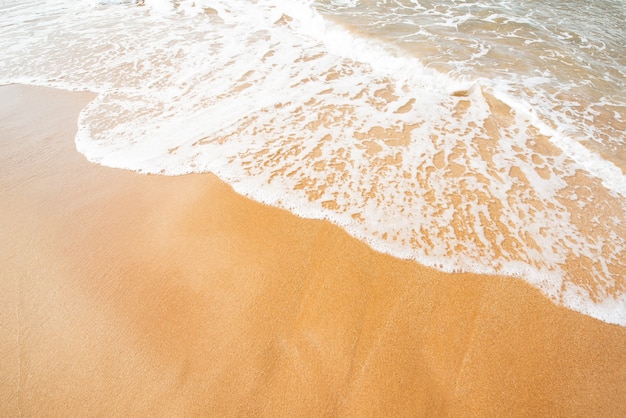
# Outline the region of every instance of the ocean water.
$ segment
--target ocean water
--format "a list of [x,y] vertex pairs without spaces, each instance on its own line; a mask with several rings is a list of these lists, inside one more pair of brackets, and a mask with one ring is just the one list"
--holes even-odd
[[212,171],[241,193],[305,217],[328,219],[375,249],[446,271],[464,271],[515,276],[534,285],[555,302],[607,322],[626,326],[626,3],[622,0],[475,0],[316,0],[136,0],[0,0],[0,83],[22,83],[96,92],[99,96],[80,113],[76,148],[94,163],[146,173],[169,175]]

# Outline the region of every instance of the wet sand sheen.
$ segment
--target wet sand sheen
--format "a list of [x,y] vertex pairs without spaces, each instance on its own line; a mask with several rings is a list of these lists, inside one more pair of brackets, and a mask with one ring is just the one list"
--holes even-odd
[[465,274],[449,275],[377,253],[327,222],[308,220],[247,200],[211,174],[176,177],[145,176],[90,164],[73,149],[77,113],[92,95],[13,85],[0,88],[0,244],[1,306],[0,413],[4,416],[75,415],[347,416],[625,416],[626,408],[626,330],[557,306],[521,280]]

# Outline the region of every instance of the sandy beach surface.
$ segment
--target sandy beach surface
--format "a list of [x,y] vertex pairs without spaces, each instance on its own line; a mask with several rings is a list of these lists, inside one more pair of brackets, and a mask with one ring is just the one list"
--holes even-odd
[[15,85],[0,87],[0,375],[0,415],[5,416],[481,416],[626,416],[626,330],[560,307],[520,280],[464,274],[451,275],[377,253],[328,222],[302,219],[244,198],[211,174],[171,177],[142,175],[90,164],[76,151],[73,142],[78,112],[94,95]]

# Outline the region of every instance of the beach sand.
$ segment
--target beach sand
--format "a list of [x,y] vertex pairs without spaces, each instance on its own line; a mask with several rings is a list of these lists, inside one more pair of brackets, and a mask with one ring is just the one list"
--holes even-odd
[[15,85],[0,87],[0,380],[0,416],[492,416],[626,416],[626,330],[557,306],[522,280],[466,274],[446,274],[376,252],[328,222],[303,219],[242,197],[210,173],[177,177],[147,176],[90,164],[73,147],[78,112],[94,95]]

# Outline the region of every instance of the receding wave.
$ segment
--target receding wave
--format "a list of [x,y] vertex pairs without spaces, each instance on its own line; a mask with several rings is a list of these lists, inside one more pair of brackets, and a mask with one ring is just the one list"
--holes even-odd
[[[57,1],[46,2],[7,1],[0,4],[0,81],[92,90],[100,94],[81,112],[76,148],[95,163],[147,173],[173,175],[211,170],[244,194],[303,216],[331,220],[376,249],[447,271],[466,271],[517,276],[531,282],[556,302],[608,322],[626,325],[626,178],[619,167],[619,153],[609,150],[622,148],[626,99],[610,91],[593,97],[551,75],[562,73],[546,64],[540,78],[534,69],[526,73],[493,57],[491,70],[480,71],[480,51],[498,49],[487,42],[458,51],[437,51],[451,39],[441,29],[442,45],[427,44],[442,9],[422,2],[294,1]],[[421,7],[434,21],[419,39],[408,16]],[[448,11],[442,23],[469,24]],[[619,70],[608,75],[610,82],[624,86]],[[493,13],[482,16],[484,26],[500,18]],[[510,18],[523,27],[522,18]]]

